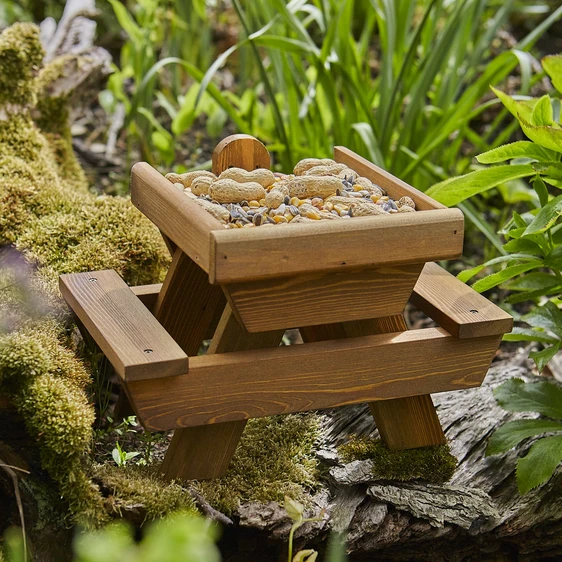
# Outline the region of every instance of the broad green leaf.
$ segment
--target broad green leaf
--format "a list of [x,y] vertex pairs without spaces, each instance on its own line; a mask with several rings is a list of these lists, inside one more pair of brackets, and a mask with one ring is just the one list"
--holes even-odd
[[543,162],[537,162],[531,163],[532,167],[540,174],[550,176],[554,178],[562,178],[562,162],[546,161]]
[[548,191],[544,182],[541,177],[537,175],[533,181],[533,187],[539,198],[540,204],[541,206],[545,206],[548,202],[549,196]]
[[562,244],[558,244],[548,255],[545,260],[545,265],[555,271],[562,271]]
[[531,118],[534,107],[537,102],[537,99],[520,100],[516,100],[502,91],[491,86],[491,88],[496,95],[502,102],[512,115],[518,119],[523,118],[529,122]]
[[550,331],[560,338],[562,339],[562,312],[552,301],[547,301],[544,305],[535,308],[529,313],[522,317],[522,320],[535,327],[539,327]]
[[514,447],[526,438],[533,437],[544,433],[562,431],[562,424],[549,420],[534,419],[532,420],[518,420],[506,423],[500,427],[494,432],[489,440],[486,451],[486,455],[493,455],[503,453]]
[[516,158],[528,158],[538,160],[543,160],[548,156],[544,149],[534,143],[527,141],[519,141],[507,144],[483,153],[476,157],[478,161],[483,164],[492,164]]
[[448,179],[434,185],[427,190],[427,194],[445,205],[450,207],[459,203],[465,199],[486,191],[504,182],[523,177],[534,175],[534,171],[530,164],[524,165],[501,165],[475,171],[465,175]]
[[562,189],[562,179],[558,178],[555,178],[544,176],[543,177],[544,182],[557,188]]
[[540,246],[531,240],[521,238],[517,239],[513,239],[506,243],[503,247],[506,251],[513,253],[514,252],[520,252],[529,253],[537,255],[542,255],[541,251]]
[[561,293],[562,286],[556,286],[555,288],[551,288],[547,287],[533,291],[521,292],[510,295],[505,300],[506,303],[513,304],[521,303],[527,301],[536,300],[543,296],[551,297]]
[[558,54],[559,55],[552,55],[544,57],[541,61],[542,66],[551,79],[553,85],[558,92],[562,94],[562,55]]
[[522,130],[529,139],[541,146],[559,153],[562,152],[562,129],[559,125],[553,126],[533,126],[530,122],[519,115],[518,117]]
[[547,287],[555,287],[560,283],[555,276],[544,272],[533,272],[514,280],[509,283],[504,285],[505,289],[518,291],[527,290],[535,290]]
[[537,256],[526,254],[511,254],[502,256],[492,259],[483,264],[461,272],[456,276],[460,281],[466,282],[485,268],[496,264],[522,260],[534,261]]
[[562,389],[552,383],[544,381],[533,383],[526,383],[521,379],[517,378],[513,378],[498,386],[494,391],[494,395],[499,405],[507,411],[518,412],[537,412],[542,415],[555,419],[562,419]]
[[512,332],[504,335],[503,340],[506,341],[533,341],[543,343],[555,344],[560,341],[556,338],[536,329],[518,327],[514,327]]
[[524,494],[546,482],[552,475],[554,471],[562,459],[562,436],[557,435],[543,438],[533,444],[527,455],[519,460],[517,464],[516,475],[520,493]]
[[534,361],[540,374],[548,363],[560,349],[560,342],[551,346],[543,349],[539,351],[534,351],[529,353],[529,357],[534,360]]
[[525,272],[542,266],[542,262],[537,260],[521,264],[506,267],[505,269],[487,276],[475,283],[472,287],[476,292],[483,292],[500,284],[505,281]]
[[524,235],[526,235],[544,232],[554,225],[558,219],[562,214],[562,195],[561,195],[551,200],[546,206],[542,207],[533,220],[526,228]]
[[549,126],[553,125],[553,111],[550,99],[548,95],[544,95],[539,99],[534,108],[532,112],[530,121],[532,125],[537,126]]

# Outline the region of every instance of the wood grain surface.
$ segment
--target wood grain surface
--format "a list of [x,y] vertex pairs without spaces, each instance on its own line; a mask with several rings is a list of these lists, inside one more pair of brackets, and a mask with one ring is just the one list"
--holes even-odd
[[217,176],[225,170],[232,167],[240,168],[250,171],[259,168],[264,168],[269,169],[271,165],[270,155],[266,147],[259,140],[252,136],[244,134],[235,134],[227,137],[218,143],[213,152],[212,159],[212,170]]
[[151,381],[133,381],[128,388],[146,427],[151,431],[231,421],[359,403],[471,388],[480,385],[500,341],[499,336],[458,340],[439,328],[394,333],[258,350],[218,354],[191,358],[189,375]]
[[187,355],[141,302],[116,272],[112,270],[99,271],[62,275],[58,283],[64,298],[115,369],[119,376],[126,381],[182,375],[188,372],[188,359]]
[[298,327],[400,314],[404,309],[417,279],[423,267],[423,263],[358,270],[311,274],[225,285],[223,289],[231,306],[246,329],[251,332]]
[[158,295],[162,287],[162,283],[155,284],[143,285],[138,286],[134,286],[130,287],[132,291],[143,304],[147,308],[151,311],[153,311],[155,307]]
[[171,336],[189,356],[196,355],[207,334],[208,329],[216,315],[224,310],[226,300],[220,287],[209,284],[207,274],[179,248],[175,252],[170,268],[157,298],[155,309],[155,316]]
[[[422,395],[371,402],[369,406],[382,439],[390,449],[397,450],[440,444],[444,442],[444,435],[430,395]],[[398,315],[366,320],[301,328],[300,331],[304,341],[320,341],[331,339],[351,338],[369,335],[405,331],[407,327],[403,315]]]
[[464,217],[459,209],[444,209],[413,213],[399,213],[387,216],[361,217],[346,221],[317,221],[311,223],[265,228],[218,230],[210,233],[214,243],[211,250],[212,262],[209,274],[211,282],[224,284],[275,277],[304,274],[312,272],[329,271],[405,263],[419,263],[436,260],[457,258],[462,254]]
[[420,191],[364,158],[345,147],[337,146],[334,149],[334,158],[338,163],[342,163],[354,170],[361,176],[366,177],[386,190],[388,195],[394,199],[399,199],[404,196],[408,196],[412,198],[416,204],[417,210],[445,209],[448,208]]
[[[246,424],[245,420],[236,421],[175,430],[161,469],[166,479],[206,479],[218,477],[226,472]],[[284,331],[280,330],[249,335],[240,325],[227,305],[222,316],[207,354],[221,353],[278,346],[282,339]],[[229,384],[227,376],[224,384]]]
[[[175,187],[173,184],[147,163],[141,162],[133,166],[131,174],[131,199],[134,205],[158,227],[162,233],[181,249],[203,269],[208,272],[210,255],[210,233],[214,230],[224,230],[224,226],[200,206]],[[168,241],[168,249],[172,250],[176,247]]]
[[511,331],[513,327],[513,318],[507,313],[435,263],[427,263],[424,268],[415,286],[411,299],[412,304],[429,316],[450,333],[459,338],[468,338],[492,335],[502,335]]

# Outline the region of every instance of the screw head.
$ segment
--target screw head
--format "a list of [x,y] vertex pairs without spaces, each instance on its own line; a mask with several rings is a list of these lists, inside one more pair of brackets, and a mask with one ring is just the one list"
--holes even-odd
[[153,350],[149,348],[142,350],[145,352],[143,353],[149,354],[153,353]]
[[474,309],[471,309],[470,312],[474,314],[478,313],[478,310]]
[[91,282],[96,282],[97,280],[98,279],[94,277],[90,277],[88,280]]

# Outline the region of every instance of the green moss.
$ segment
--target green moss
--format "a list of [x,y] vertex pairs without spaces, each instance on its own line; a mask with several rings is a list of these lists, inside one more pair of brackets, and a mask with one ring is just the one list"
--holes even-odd
[[132,509],[140,504],[146,513],[146,520],[158,519],[168,514],[179,511],[196,513],[196,507],[188,491],[176,483],[169,483],[162,480],[153,469],[134,465],[130,465],[119,467],[115,465],[98,465],[93,468],[93,479],[108,493],[105,500],[106,510],[114,515],[120,515],[125,511]]
[[[43,346],[30,336],[17,332],[0,339],[0,385],[6,385],[13,386],[22,384],[23,379],[31,379],[49,371],[49,356]],[[9,379],[19,378],[15,383]]]
[[451,454],[449,445],[443,445],[396,451],[389,450],[380,439],[352,436],[349,441],[338,448],[338,452],[342,460],[347,463],[356,460],[365,460],[369,459],[373,461],[373,476],[378,479],[406,481],[420,479],[435,483],[446,482],[452,477],[457,465],[457,459]]
[[60,463],[88,450],[92,439],[92,427],[94,420],[94,413],[84,392],[76,386],[65,380],[48,374],[41,374],[30,383],[15,400],[31,434],[40,436],[40,446],[43,451],[44,465],[51,474],[57,476],[66,469]]
[[43,58],[44,52],[39,39],[39,28],[35,25],[27,23],[17,23],[3,31],[0,37],[0,79],[0,104],[32,104],[35,100],[36,87],[34,79]]
[[297,500],[303,500],[307,491],[315,489],[318,485],[317,462],[313,453],[314,445],[319,436],[319,417],[313,414],[280,416],[250,420],[246,428],[227,474],[222,478],[199,482],[197,486],[209,503],[221,511],[228,514],[233,513],[241,502],[250,501],[266,502],[271,501],[282,502],[286,494]]

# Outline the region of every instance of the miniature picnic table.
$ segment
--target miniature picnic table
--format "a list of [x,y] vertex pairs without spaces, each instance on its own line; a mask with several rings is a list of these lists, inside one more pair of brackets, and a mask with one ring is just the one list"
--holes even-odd
[[[430,393],[479,387],[496,352],[503,334],[512,330],[512,317],[431,261],[457,258],[462,254],[464,217],[459,209],[449,209],[346,148],[336,146],[333,158],[384,188],[392,199],[408,196],[415,201],[418,212],[285,226],[228,229],[145,162],[132,168],[131,191],[133,204],[159,228],[173,257],[164,284],[130,287],[112,270],[61,275],[61,292],[81,323],[113,365],[138,418],[147,431],[175,430],[162,467],[165,478],[206,479],[225,474],[248,419],[367,402],[382,438],[390,449],[417,448],[446,442]],[[251,170],[270,167],[270,155],[262,143],[249,135],[232,135],[218,144],[213,155],[212,171],[217,175],[231,166]],[[408,330],[403,313],[408,300],[434,320],[440,327]],[[280,347],[284,331],[298,327],[305,344]],[[197,355],[203,341],[213,337],[206,355]]]

